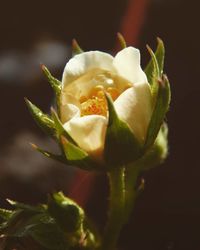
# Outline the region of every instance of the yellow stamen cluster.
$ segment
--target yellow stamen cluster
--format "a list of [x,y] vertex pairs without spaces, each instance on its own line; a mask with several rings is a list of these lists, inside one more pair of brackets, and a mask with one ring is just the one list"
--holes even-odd
[[92,114],[107,116],[107,103],[105,97],[105,92],[109,94],[113,100],[113,101],[116,100],[120,93],[119,92],[116,87],[111,87],[105,88],[105,87],[101,85],[96,85],[91,91],[88,97],[84,96],[83,95],[80,99],[81,107],[81,114],[82,116],[89,115],[94,115]]

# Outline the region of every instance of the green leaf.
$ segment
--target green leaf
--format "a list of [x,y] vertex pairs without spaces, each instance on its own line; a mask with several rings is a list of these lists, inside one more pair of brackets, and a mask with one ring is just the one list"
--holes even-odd
[[74,144],[77,145],[77,144],[73,139],[64,128],[57,114],[53,108],[51,110],[52,118],[54,122],[56,130],[58,134],[58,138],[60,138],[62,136],[66,137],[68,141],[69,141]]
[[84,215],[83,209],[78,206],[75,202],[68,198],[63,195],[64,194],[60,192],[58,193],[54,193],[53,195],[49,196],[48,206],[48,210],[50,214],[56,221],[63,231],[69,233],[74,233],[81,230],[83,225]]
[[92,160],[88,154],[82,149],[77,146],[66,140],[66,138],[62,136],[61,139],[61,141],[63,148],[64,153],[66,157],[67,161],[69,165],[76,166],[82,169],[87,170],[95,170],[100,171],[104,170],[103,166],[100,165]]
[[164,119],[167,111],[168,111],[171,97],[170,87],[168,79],[166,75],[163,75],[162,79],[157,79],[158,88],[158,92],[154,108],[151,119],[149,125],[146,138],[145,147],[146,149],[150,147],[154,142],[157,136]]
[[116,112],[112,101],[110,97],[106,93],[107,105],[108,103],[109,116],[108,125],[106,133],[105,143],[104,154],[106,162],[107,163],[111,166],[121,166],[137,159],[141,154],[141,146],[130,129],[127,124],[119,119]]
[[[37,206],[35,207],[20,203],[9,200],[9,203],[13,205],[16,209],[12,211],[11,217],[10,215],[5,223],[1,223],[0,232],[8,238],[8,242],[6,242],[6,246],[13,240],[17,242],[21,239],[24,240],[28,237],[31,237],[38,243],[46,249],[57,250],[68,250],[68,245],[66,241],[67,239],[64,234],[58,226],[53,218],[50,217],[46,209],[43,208],[46,206]],[[5,216],[5,210],[4,213]]]
[[126,42],[123,36],[119,31],[117,34],[118,39],[122,49],[126,48],[127,47]]
[[50,72],[45,65],[44,66],[42,63],[41,68],[43,72],[47,78],[51,86],[56,94],[56,96],[60,96],[61,90],[61,82],[52,76]]
[[[165,50],[163,41],[159,38],[157,39],[158,43],[157,48],[155,54],[151,52],[153,52],[148,45],[148,48],[147,46],[149,53],[150,51],[151,58],[150,62],[148,64],[145,69],[145,72],[147,76],[148,80],[149,83],[152,84],[152,77],[154,76],[155,72],[155,70],[157,70],[158,76],[160,76],[161,77],[163,72],[164,64]],[[159,69],[155,69],[155,68],[159,67],[157,68]],[[156,63],[157,65],[157,66],[155,65]]]
[[52,221],[51,223],[37,223],[30,228],[29,231],[30,236],[37,242],[42,246],[50,250],[67,250],[70,248],[69,247],[66,241],[64,233],[61,231],[57,224]]
[[12,216],[9,218],[1,229],[1,233],[5,234],[6,236],[13,237],[23,237],[27,235],[27,233],[26,226],[30,224],[29,221],[35,214],[39,214],[32,211],[27,211],[19,209],[14,209],[13,212]]
[[48,214],[42,213],[44,214],[28,214],[24,211],[21,211],[20,218],[19,216],[15,218],[15,222],[10,223],[9,227],[8,227],[6,235],[10,237],[11,238],[26,239],[24,238],[30,237],[34,239],[40,246],[45,247],[45,249],[60,250],[68,249],[68,245],[64,234],[59,227],[55,222],[53,218],[51,218]]
[[55,137],[56,133],[55,129],[55,125],[53,121],[51,120],[49,116],[45,114],[37,107],[33,104],[26,98],[25,97],[25,101],[30,112],[32,116],[40,128],[49,135]]
[[77,39],[73,39],[72,42],[72,52],[73,56],[79,54],[83,53],[84,52],[80,46],[79,45],[77,41],[75,40]]

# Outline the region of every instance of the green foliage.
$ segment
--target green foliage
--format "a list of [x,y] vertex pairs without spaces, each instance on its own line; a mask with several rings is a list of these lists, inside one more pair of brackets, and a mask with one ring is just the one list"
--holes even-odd
[[168,110],[171,97],[170,87],[168,79],[166,75],[163,75],[162,78],[157,80],[158,87],[158,91],[156,100],[154,108],[151,119],[149,125],[146,138],[145,147],[145,148],[149,148],[154,143],[159,131],[161,126],[163,123],[166,113]]
[[57,97],[59,97],[61,92],[61,82],[51,75],[50,71],[49,71],[45,65],[41,65],[42,70],[44,74],[47,78],[49,82]]
[[128,163],[128,162],[136,160],[140,155],[142,151],[142,148],[138,141],[130,129],[127,124],[119,119],[115,110],[113,103],[111,99],[107,94],[106,97],[108,105],[109,115],[109,119],[106,133],[105,144],[104,153],[105,159],[108,164],[108,166],[121,166]]
[[161,125],[163,124],[166,113],[168,110],[171,97],[170,87],[169,82],[167,76],[163,74],[164,61],[165,51],[164,45],[161,39],[158,38],[158,45],[155,53],[153,52],[149,46],[147,46],[149,52],[151,56],[151,59],[146,68],[145,71],[146,74],[151,87],[152,98],[153,102],[153,111],[149,125],[146,138],[145,145],[145,149],[147,149],[153,145],[156,139],[160,129]]
[[60,113],[60,98],[62,86],[62,83],[54,77],[52,76],[50,72],[45,65],[41,65],[41,68],[44,74],[47,78],[47,79],[51,86],[55,94],[56,100],[56,105],[58,113]]
[[147,76],[148,80],[149,83],[152,84],[152,78],[156,76],[161,76],[163,73],[164,63],[165,53],[165,49],[163,41],[159,38],[157,39],[158,43],[157,48],[155,54],[153,52],[148,45],[147,48],[151,56],[151,59],[147,65],[145,69],[145,72]]
[[56,220],[57,224],[61,227],[63,231],[69,233],[73,233],[79,231],[81,231],[83,224],[84,217],[84,213],[82,209],[73,201],[70,199],[66,197],[60,192],[61,193],[54,193],[53,195],[49,196],[48,206],[48,210],[51,216]]
[[96,238],[92,231],[82,208],[81,208],[73,201],[65,196],[61,193],[55,193],[50,196],[48,204],[44,205],[32,206],[8,200],[10,204],[14,207],[13,210],[0,209],[0,217],[2,220],[0,227],[0,236],[6,239],[4,244],[6,250],[13,242],[22,242],[29,238],[44,250],[63,250],[82,249],[93,250],[97,243]]
[[163,123],[160,129],[157,137],[154,143],[150,148],[143,156],[143,157],[134,163],[134,165],[139,167],[141,171],[145,170],[145,171],[157,166],[158,165],[162,163],[166,158],[168,154],[168,142],[167,138],[168,134],[168,129],[166,124],[164,123]]
[[57,134],[57,136],[60,140],[61,136],[64,136],[67,140],[76,145],[77,145],[75,141],[73,139],[67,132],[64,128],[57,114],[53,108],[51,110],[52,118],[54,122]]
[[57,136],[56,135],[55,126],[53,120],[46,114],[45,114],[37,107],[26,98],[25,97],[25,101],[30,112],[33,118],[37,124],[44,132],[53,137]]
[[68,141],[65,137],[61,137],[61,140],[63,148],[64,153],[67,161],[69,165],[76,166],[82,169],[87,170],[93,170],[100,171],[104,170],[104,166],[101,165],[96,162],[94,162],[88,154],[84,150]]

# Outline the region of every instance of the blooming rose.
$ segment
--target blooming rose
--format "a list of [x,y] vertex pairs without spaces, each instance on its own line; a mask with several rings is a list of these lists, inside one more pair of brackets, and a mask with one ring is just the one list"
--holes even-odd
[[142,70],[140,64],[140,54],[139,50],[133,47],[127,47],[119,52],[115,57],[103,52],[95,51],[85,52],[75,56],[66,64],[63,75],[60,105],[61,120],[65,129],[77,144],[90,155],[94,157],[102,157],[104,148],[108,119],[108,113],[107,102],[105,97],[105,93],[110,94],[113,101],[116,112],[119,118],[126,123],[140,144],[144,144],[148,127],[152,113],[152,100],[150,88],[145,74]]

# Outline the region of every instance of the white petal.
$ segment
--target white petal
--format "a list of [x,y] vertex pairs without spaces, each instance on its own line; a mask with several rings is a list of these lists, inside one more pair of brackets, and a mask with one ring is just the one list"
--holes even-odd
[[118,52],[113,61],[113,65],[114,65],[119,75],[120,75],[132,83],[142,83],[147,82],[147,78],[145,74],[142,70],[140,64],[140,54],[139,50],[133,47],[128,47]]
[[61,105],[65,105],[71,103],[69,104],[74,104],[76,106],[80,107],[80,103],[74,96],[74,95],[68,93],[64,90],[62,90],[60,98],[61,104]]
[[62,81],[63,86],[75,80],[82,75],[88,71],[95,68],[99,68],[101,69],[114,71],[114,68],[112,64],[113,60],[112,56],[106,53],[98,51],[88,51],[90,52],[85,52],[75,56],[71,59],[69,61],[66,65],[64,71]]
[[92,155],[98,154],[98,155],[102,153],[104,146],[105,136],[107,124],[107,120],[105,117],[98,115],[88,115],[90,116],[85,116],[77,118],[74,118],[68,122],[63,125],[66,130],[77,143],[81,148]]
[[67,94],[73,96],[74,99],[79,100],[80,100],[81,97],[88,97],[89,94],[93,88],[97,85],[108,86],[113,86],[111,85],[115,83],[114,82],[112,78],[112,74],[108,71],[102,69],[94,68],[95,69],[91,69],[87,72],[72,82],[63,86],[61,95],[65,95]]
[[66,105],[61,105],[60,107],[61,119],[62,123],[66,123],[67,122],[73,118],[78,117],[80,117],[80,109],[76,106],[72,104],[64,104]]
[[79,117],[80,115],[80,104],[78,100],[73,96],[69,94],[66,94],[65,91],[62,91],[61,95],[60,104],[60,109],[61,119],[62,123],[66,123],[66,122],[74,117]]
[[118,115],[121,119],[127,123],[137,138],[141,143],[144,142],[146,135],[148,125],[151,117],[152,111],[152,104],[151,97],[150,88],[148,83],[137,83],[139,84],[134,84],[134,87],[128,89],[121,94],[114,103],[115,108]]

